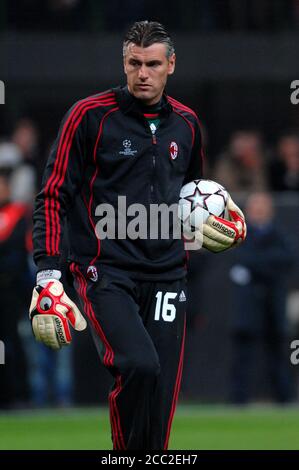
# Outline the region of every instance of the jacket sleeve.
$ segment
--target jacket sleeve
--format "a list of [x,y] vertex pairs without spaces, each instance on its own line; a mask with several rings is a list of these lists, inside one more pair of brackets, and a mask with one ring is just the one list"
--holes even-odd
[[83,181],[86,149],[86,132],[87,120],[84,108],[79,102],[72,107],[63,119],[56,139],[51,149],[43,176],[42,187],[36,198],[33,219],[33,238],[34,260],[39,270],[46,269],[59,269],[59,265],[63,223],[67,212],[79,191]]
[[202,133],[200,124],[198,118],[194,118],[194,136],[190,162],[187,172],[185,177],[184,184],[186,184],[191,181],[196,179],[200,179],[204,177],[203,175],[204,167],[203,169],[204,154],[202,138]]

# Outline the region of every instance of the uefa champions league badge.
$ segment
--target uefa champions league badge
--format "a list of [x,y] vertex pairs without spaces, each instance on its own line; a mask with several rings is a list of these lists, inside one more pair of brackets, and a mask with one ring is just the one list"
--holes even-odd
[[176,142],[172,141],[169,146],[169,149],[170,157],[173,161],[174,160],[177,158],[178,154],[178,146]]
[[93,282],[97,282],[98,280],[98,272],[96,267],[94,266],[89,266],[87,270],[87,278]]

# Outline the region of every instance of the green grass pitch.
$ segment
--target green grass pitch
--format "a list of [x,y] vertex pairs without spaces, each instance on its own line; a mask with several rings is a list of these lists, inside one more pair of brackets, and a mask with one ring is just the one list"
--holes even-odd
[[[180,405],[177,410],[173,425],[169,449],[217,450],[228,449],[299,449],[299,408],[293,407],[256,407],[252,406],[245,409],[240,409],[231,407]],[[0,449],[12,450],[35,449],[51,450],[92,449],[111,449],[109,414],[106,408],[100,409],[80,409],[26,412],[0,413]]]

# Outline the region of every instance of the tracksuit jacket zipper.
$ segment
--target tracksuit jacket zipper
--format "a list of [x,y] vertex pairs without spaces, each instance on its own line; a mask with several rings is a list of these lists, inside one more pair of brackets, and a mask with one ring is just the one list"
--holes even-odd
[[156,159],[157,153],[156,155],[157,144],[156,129],[155,132],[152,132],[152,143],[153,147],[152,162],[152,169],[151,188],[151,202],[154,202],[154,187],[155,177],[156,163]]

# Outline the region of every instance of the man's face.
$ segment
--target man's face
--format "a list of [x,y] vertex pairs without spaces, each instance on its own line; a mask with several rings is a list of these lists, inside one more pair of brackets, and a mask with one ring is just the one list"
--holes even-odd
[[254,225],[264,225],[268,223],[273,219],[274,213],[273,201],[271,195],[267,193],[252,193],[249,197],[246,204],[245,210],[246,216],[247,214],[248,221]]
[[155,43],[148,47],[144,48],[132,43],[128,45],[124,59],[124,70],[127,76],[127,81],[129,92],[146,104],[151,105],[157,103],[161,97],[167,81],[167,77],[173,73],[175,68],[175,53],[168,58],[166,56],[166,45],[161,43]]

